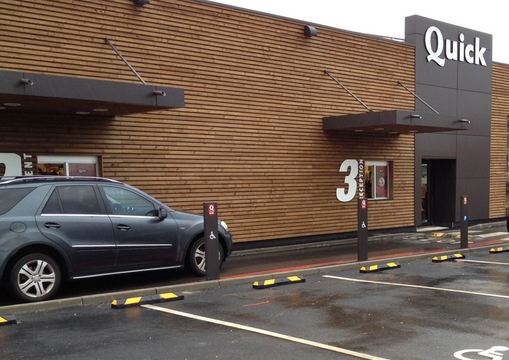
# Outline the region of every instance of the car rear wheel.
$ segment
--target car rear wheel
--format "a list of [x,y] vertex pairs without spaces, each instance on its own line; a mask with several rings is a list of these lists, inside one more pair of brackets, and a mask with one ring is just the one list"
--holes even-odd
[[[189,253],[188,260],[189,265],[191,269],[196,275],[201,276],[205,276],[206,274],[205,244],[204,238],[200,238],[193,244]],[[224,250],[221,244],[217,244],[219,245],[219,262],[221,266],[224,260]]]
[[61,282],[61,272],[58,263],[51,257],[45,254],[35,253],[23,256],[13,265],[10,275],[9,284],[13,295],[19,299],[30,302],[45,300],[52,297],[57,291]]

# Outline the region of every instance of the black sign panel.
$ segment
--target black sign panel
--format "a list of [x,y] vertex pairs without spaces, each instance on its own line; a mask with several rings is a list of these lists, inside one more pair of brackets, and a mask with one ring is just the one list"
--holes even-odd
[[365,197],[364,178],[364,166],[365,168],[364,160],[359,160],[358,170],[358,261],[364,261],[368,259],[368,203]]
[[461,201],[460,208],[461,219],[460,226],[461,239],[460,246],[462,248],[468,248],[468,197],[466,196],[461,196],[460,201]]
[[217,203],[203,203],[204,228],[205,246],[206,270],[206,280],[215,280],[219,279],[220,270],[219,251],[218,219],[218,208]]

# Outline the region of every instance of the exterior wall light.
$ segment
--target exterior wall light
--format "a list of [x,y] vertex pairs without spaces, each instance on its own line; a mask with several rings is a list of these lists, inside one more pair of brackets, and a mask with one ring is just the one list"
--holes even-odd
[[310,25],[305,25],[304,28],[304,34],[305,36],[310,38],[318,35],[318,30],[314,27]]
[[134,5],[137,6],[141,7],[150,3],[150,0],[133,0]]
[[463,118],[459,119],[456,121],[460,123],[465,123],[470,124],[471,122],[470,120]]
[[165,97],[166,96],[166,92],[162,90],[154,90],[153,93],[154,96],[161,96]]
[[24,85],[33,86],[34,84],[33,80],[26,78],[22,78],[21,80],[20,78],[20,83]]

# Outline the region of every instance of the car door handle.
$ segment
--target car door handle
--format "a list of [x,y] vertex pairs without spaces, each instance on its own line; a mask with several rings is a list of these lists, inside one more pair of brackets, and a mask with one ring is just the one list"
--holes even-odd
[[131,229],[131,227],[123,224],[119,224],[118,226],[117,224],[117,229],[121,231],[127,231]]
[[46,228],[51,229],[51,228],[56,229],[60,228],[61,226],[60,224],[52,222],[46,222],[44,225]]

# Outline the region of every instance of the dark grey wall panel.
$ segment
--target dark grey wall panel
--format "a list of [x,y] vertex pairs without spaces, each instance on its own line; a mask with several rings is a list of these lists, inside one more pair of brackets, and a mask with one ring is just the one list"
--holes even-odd
[[[406,17],[406,41],[416,45],[416,93],[441,113],[443,117],[452,117],[453,121],[464,119],[470,120],[471,126],[470,130],[447,133],[422,134],[416,135],[415,194],[416,200],[420,199],[420,166],[422,159],[456,159],[456,200],[463,193],[472,194],[473,198],[471,218],[475,220],[489,218],[489,180],[492,74],[492,35],[430,19],[418,16]],[[452,49],[451,46],[457,48],[456,57],[446,54],[446,48]],[[416,111],[426,111],[426,107],[416,100]],[[415,223],[420,225],[420,214],[416,206]],[[457,206],[455,216],[458,221],[459,208]]]
[[[416,59],[416,69],[421,70],[416,73],[416,82],[420,84],[427,84],[446,87],[455,88],[458,82],[458,65],[455,63],[450,64],[446,67],[441,67],[434,64],[430,65],[425,56],[418,56]],[[416,44],[424,43],[424,36],[416,34],[411,36],[411,39],[407,38],[406,41]]]
[[[457,115],[457,90],[452,88],[437,86],[417,84],[416,89],[417,94],[436,110],[444,117]],[[415,107],[417,112],[433,112],[429,108],[420,101],[416,100],[416,105]]]
[[458,178],[456,186],[456,221],[460,221],[459,214],[459,197],[466,194],[469,198],[469,219],[473,220],[478,219],[489,219],[489,202],[485,200],[486,195],[489,191],[489,178],[475,179],[462,179]]
[[471,122],[469,130],[464,130],[457,133],[460,135],[479,135],[490,136],[491,126],[491,94],[460,90],[459,89],[457,96],[457,113],[459,118],[467,119]]
[[463,165],[457,167],[457,178],[480,178],[489,179],[489,168],[490,164],[489,159],[486,155],[490,149],[490,138],[485,136],[457,136],[457,163]]
[[[455,159],[457,152],[457,138],[453,132],[453,134],[445,133],[440,133],[436,134],[416,134],[416,157],[422,158]],[[420,166],[420,161],[418,165]]]
[[[489,66],[479,66],[461,62],[457,62],[457,68],[458,72],[457,76],[458,80],[458,89],[490,93],[492,92],[492,67],[491,65],[492,51],[487,50],[484,56]],[[474,66],[475,71],[471,71]],[[483,44],[487,44],[486,40]]]

